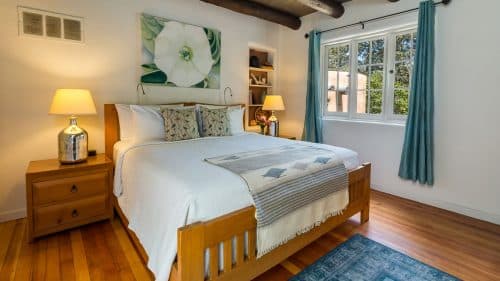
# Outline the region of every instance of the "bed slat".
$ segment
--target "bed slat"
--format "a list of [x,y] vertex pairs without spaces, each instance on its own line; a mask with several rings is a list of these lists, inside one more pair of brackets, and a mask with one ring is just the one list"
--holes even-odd
[[232,268],[232,239],[224,241],[224,249],[223,262],[224,266],[223,269],[224,273],[226,273],[231,272]]
[[255,260],[256,256],[256,229],[254,228],[255,229],[250,229],[248,232],[248,260],[251,261]]
[[244,233],[240,233],[242,234],[237,235],[237,239],[236,258],[236,266],[240,266],[243,264],[244,260],[245,253],[244,252],[244,243],[245,245]]
[[210,261],[209,270],[209,280],[215,280],[219,275],[219,245],[215,245],[209,249],[209,263]]

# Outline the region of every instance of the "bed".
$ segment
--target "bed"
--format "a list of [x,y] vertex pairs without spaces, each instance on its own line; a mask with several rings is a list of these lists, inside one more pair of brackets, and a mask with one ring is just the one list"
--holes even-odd
[[[257,259],[255,208],[249,195],[242,191],[245,185],[240,178],[214,166],[205,165],[198,167],[198,162],[189,160],[201,156],[205,157],[214,156],[223,147],[226,151],[238,150],[241,145],[253,149],[252,144],[263,143],[272,147],[291,141],[252,134],[244,134],[232,137],[216,138],[205,138],[192,141],[171,143],[161,142],[147,142],[140,145],[132,145],[126,142],[120,141],[120,131],[116,107],[108,103],[105,107],[105,147],[107,157],[115,159],[115,178],[114,203],[115,209],[143,260],[162,279],[186,281],[219,280],[249,280],[263,273],[357,213],[361,214],[361,222],[367,222],[369,217],[370,175],[370,164],[360,164],[356,154],[346,149],[336,148],[335,153],[340,155],[349,171],[348,205],[342,213],[329,218],[321,224],[283,244]],[[163,186],[185,186],[179,189],[187,194],[178,195],[176,190]],[[191,197],[188,210],[184,201],[178,198]],[[213,204],[218,198],[226,198],[223,203]],[[166,224],[179,226],[177,229],[163,225],[162,220]],[[173,235],[175,239],[164,239]],[[206,175],[213,175],[208,181]],[[161,159],[174,159],[165,162]],[[158,173],[167,174],[160,177]],[[167,178],[168,173],[174,174]]]

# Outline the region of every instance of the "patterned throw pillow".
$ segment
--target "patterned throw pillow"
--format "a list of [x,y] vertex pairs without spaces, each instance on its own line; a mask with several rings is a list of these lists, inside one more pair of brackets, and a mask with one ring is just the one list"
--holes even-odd
[[227,114],[227,108],[222,108],[212,109],[204,107],[200,107],[200,113],[202,124],[202,131],[201,133],[203,137],[214,136],[226,136],[230,135],[230,129],[229,120]]
[[182,109],[184,108],[162,108],[162,114],[164,118],[165,134],[165,141],[174,141],[190,139],[198,138],[200,137],[198,129],[198,125],[196,119],[196,113],[194,108]]

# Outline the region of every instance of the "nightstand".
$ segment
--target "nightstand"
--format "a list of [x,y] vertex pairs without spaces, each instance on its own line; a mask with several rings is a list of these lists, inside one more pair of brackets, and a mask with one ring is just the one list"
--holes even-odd
[[26,181],[28,236],[29,241],[33,241],[34,238],[97,221],[112,218],[113,211],[112,204],[112,180],[113,163],[103,153],[89,158],[86,162],[75,164],[63,165],[56,159],[33,161],[29,163],[26,174]]
[[291,140],[296,140],[296,137],[292,136],[289,136],[281,134],[277,137]]

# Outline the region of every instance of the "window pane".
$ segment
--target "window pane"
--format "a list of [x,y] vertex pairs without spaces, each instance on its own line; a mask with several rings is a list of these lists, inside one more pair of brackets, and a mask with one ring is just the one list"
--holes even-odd
[[329,69],[338,70],[342,70],[347,71],[349,67],[349,45],[345,45],[343,46],[336,46],[329,49]]
[[358,65],[365,65],[369,63],[370,46],[370,42],[368,41],[364,42],[358,43],[358,57],[357,55],[358,61]]
[[339,60],[338,70],[347,71],[349,70],[349,64],[350,58],[349,47],[347,44],[346,46],[340,47],[339,54],[340,59]]
[[396,63],[395,79],[395,83],[394,87],[397,88],[409,89],[410,81],[411,66],[409,63],[405,62],[400,62],[402,63]]
[[342,92],[347,92],[349,89],[350,78],[350,74],[349,72],[341,71],[342,72],[338,72],[338,90]]
[[357,113],[362,113],[380,114],[382,111],[382,102],[384,89],[385,71],[385,39],[377,39],[358,43],[357,58],[358,66],[356,78],[357,90],[357,102],[356,107]]
[[330,91],[329,89],[328,94],[328,111],[331,112],[347,112],[348,108],[348,97],[347,92],[335,91]]
[[383,63],[384,61],[384,48],[385,42],[384,44],[384,39],[380,39],[378,40],[372,41],[372,48],[371,50],[372,62],[370,63],[374,64],[379,63]]
[[382,91],[376,90],[374,91],[370,91],[369,98],[369,104],[368,113],[374,114],[378,114],[382,113]]
[[382,66],[371,66],[370,69],[371,69],[369,78],[370,88],[372,90],[382,90],[384,87],[384,67]]
[[362,114],[368,113],[367,110],[367,105],[368,101],[367,90],[359,90],[357,94],[357,113],[364,113]]
[[396,36],[396,52],[395,56],[396,62],[394,76],[395,74],[394,85],[394,96],[393,113],[397,115],[408,115],[408,106],[413,62],[415,54],[416,44],[416,33],[413,32]]
[[367,66],[360,66],[359,68],[358,66],[357,81],[357,89],[359,90],[363,90],[368,89],[368,85],[369,67]]
[[406,115],[408,114],[409,94],[409,90],[407,89],[395,89],[394,98],[394,114],[402,115]]
[[396,61],[410,60],[411,59],[413,44],[414,46],[413,41],[412,34],[411,33],[407,34],[399,35],[396,38]]
[[348,108],[348,97],[350,81],[350,45],[337,45],[339,46],[334,46],[328,49],[328,91],[328,103],[327,110],[330,112],[347,112]]
[[417,42],[417,33],[412,33],[412,36],[413,40],[412,38],[413,43],[412,47],[414,51],[416,50]]

